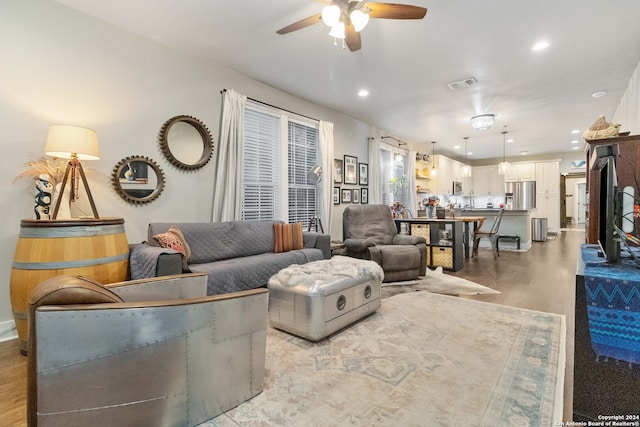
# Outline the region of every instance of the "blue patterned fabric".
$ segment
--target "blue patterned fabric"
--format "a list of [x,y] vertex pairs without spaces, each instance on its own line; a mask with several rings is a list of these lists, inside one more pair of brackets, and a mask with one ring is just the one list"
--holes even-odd
[[582,261],[584,265],[584,271],[589,327],[593,349],[599,357],[605,357],[624,361],[635,364],[640,364],[640,270],[633,261],[623,260],[617,264],[607,264],[604,258],[597,256],[598,247],[594,245],[583,245],[581,249]]

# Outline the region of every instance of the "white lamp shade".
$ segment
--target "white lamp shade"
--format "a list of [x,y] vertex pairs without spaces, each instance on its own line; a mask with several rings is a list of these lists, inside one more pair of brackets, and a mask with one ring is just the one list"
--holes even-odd
[[463,176],[466,177],[471,177],[472,175],[472,169],[470,165],[465,164],[462,169]]
[[338,23],[341,13],[340,8],[336,5],[328,5],[323,8],[322,13],[322,19],[325,24],[330,27],[334,27]]
[[329,33],[329,35],[335,38],[342,39],[346,38],[345,33],[345,26],[343,22],[338,22],[338,23],[334,25]]
[[75,126],[63,125],[54,125],[49,128],[45,149],[46,154],[53,157],[66,158],[70,158],[76,153],[78,160],[96,160],[100,159],[100,153],[97,134],[94,130]]
[[350,18],[356,32],[360,32],[367,24],[369,20],[369,15],[359,10],[355,10],[351,13]]

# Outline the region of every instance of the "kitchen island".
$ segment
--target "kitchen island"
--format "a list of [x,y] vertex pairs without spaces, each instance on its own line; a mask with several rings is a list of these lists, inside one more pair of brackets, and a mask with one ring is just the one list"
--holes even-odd
[[[499,244],[500,249],[518,250],[518,242],[520,251],[528,251],[532,245],[531,234],[531,212],[528,210],[505,210],[501,222],[498,234],[502,236],[515,236],[519,237],[519,242],[514,239],[500,239]],[[471,216],[476,217],[480,216],[486,218],[480,229],[484,231],[489,230],[500,210],[492,208],[469,208],[467,209],[455,209],[455,216],[460,217]],[[486,247],[490,248],[490,242],[486,239],[480,239],[480,247]]]

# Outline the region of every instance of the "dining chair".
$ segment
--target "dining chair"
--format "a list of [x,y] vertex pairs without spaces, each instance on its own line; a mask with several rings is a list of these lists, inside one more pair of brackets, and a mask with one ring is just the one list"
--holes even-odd
[[473,255],[477,256],[479,244],[481,238],[486,238],[490,241],[494,257],[494,259],[499,256],[498,239],[499,235],[498,233],[501,221],[505,209],[500,209],[499,213],[495,218],[489,230],[485,231],[478,229],[474,234],[473,251]]

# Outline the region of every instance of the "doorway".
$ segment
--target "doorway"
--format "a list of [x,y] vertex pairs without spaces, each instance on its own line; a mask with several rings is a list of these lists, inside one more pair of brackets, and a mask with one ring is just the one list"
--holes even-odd
[[586,215],[586,207],[584,203],[586,203],[586,172],[575,172],[573,173],[563,173],[560,180],[561,188],[560,187],[561,203],[561,228],[570,228],[575,226],[584,227]]

